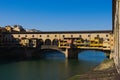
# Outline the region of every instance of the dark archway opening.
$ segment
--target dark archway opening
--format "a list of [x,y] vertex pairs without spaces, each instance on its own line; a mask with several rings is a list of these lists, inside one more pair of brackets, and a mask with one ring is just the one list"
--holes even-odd
[[52,45],[58,46],[58,39],[54,39],[52,42]]
[[106,55],[105,52],[94,50],[85,50],[79,53],[78,54],[78,59],[81,60],[94,62],[99,63],[106,59]]
[[38,53],[41,55],[39,56],[45,59],[65,59],[65,55],[61,52],[56,50],[50,49],[44,49],[40,52],[42,53]]
[[51,40],[50,39],[46,39],[45,41],[45,45],[51,45]]

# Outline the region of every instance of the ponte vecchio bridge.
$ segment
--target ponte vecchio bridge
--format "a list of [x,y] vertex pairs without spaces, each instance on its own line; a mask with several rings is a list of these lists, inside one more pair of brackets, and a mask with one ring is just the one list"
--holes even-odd
[[[118,72],[120,73],[120,39],[120,14],[120,0],[112,0],[112,31],[110,30],[104,31],[67,31],[49,32],[22,32],[12,33],[14,32],[8,33],[2,33],[3,37],[1,41],[3,41],[4,42],[0,44],[1,47],[4,47],[9,45],[9,47],[39,47],[44,50],[45,49],[55,49],[63,52],[64,54],[65,52],[66,57],[70,58],[70,55],[74,57],[77,55],[75,54],[77,50],[91,50],[89,49],[93,50],[108,51],[109,53],[113,53],[113,56],[116,67]],[[10,43],[7,43],[8,42]],[[72,52],[74,53],[71,53]]]
[[[4,36],[3,40],[9,40],[7,41],[12,42],[11,44],[15,43],[16,44],[13,46],[24,47],[30,47],[37,48],[41,49],[41,52],[49,49],[54,50],[60,51],[60,52],[64,53],[66,58],[77,58],[77,55],[79,51],[88,50],[95,50],[104,51],[105,53],[110,54],[113,48],[113,38],[112,31],[110,30],[102,30],[100,31],[61,31],[45,32],[14,32],[8,33],[4,33],[3,32]],[[18,42],[16,43],[14,42]],[[10,43],[9,44],[10,46]],[[19,45],[21,46],[18,46]]]

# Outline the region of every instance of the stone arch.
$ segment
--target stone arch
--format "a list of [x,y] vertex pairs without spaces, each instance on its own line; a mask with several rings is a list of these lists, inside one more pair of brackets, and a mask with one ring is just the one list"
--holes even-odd
[[51,40],[50,39],[46,39],[45,41],[45,45],[51,45]]
[[52,45],[54,45],[58,46],[58,39],[54,39],[52,42]]
[[110,58],[111,51],[110,50],[106,50],[94,49],[85,49],[81,50],[78,50],[77,54],[78,52],[80,54],[85,51],[90,51],[99,52],[103,52],[106,57],[106,58]]
[[[53,56],[53,58],[58,55],[57,54],[62,54],[65,57],[66,55],[65,55],[64,51],[61,50],[57,50],[57,49],[44,48],[44,49],[42,49],[35,52],[37,54],[37,56],[41,57],[41,58],[45,58],[46,57],[46,55],[50,54],[51,56]],[[59,52],[56,54],[56,52]],[[59,58],[61,58],[58,56]],[[52,55],[51,54],[52,54]]]
[[41,53],[48,52],[52,52],[56,51],[61,53],[64,54],[65,54],[65,52],[61,50],[57,49],[53,49],[47,48],[45,49],[41,49]]

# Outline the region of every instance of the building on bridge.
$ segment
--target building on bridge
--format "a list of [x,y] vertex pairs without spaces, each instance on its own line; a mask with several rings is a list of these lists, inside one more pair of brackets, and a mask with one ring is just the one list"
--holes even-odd
[[62,48],[63,47],[67,46],[69,44],[73,44],[77,46],[75,47],[83,47],[87,46],[92,47],[97,47],[112,48],[113,44],[113,38],[112,31],[108,30],[109,31],[68,31],[64,32],[66,31],[52,32],[16,32],[6,33],[2,34],[4,35],[4,42],[10,41],[14,41],[14,39],[17,39],[21,42],[19,42],[22,46],[22,44],[27,47],[33,47],[29,45],[32,43],[35,48],[38,44],[45,45],[56,45]]
[[11,32],[3,33],[4,37],[3,38],[4,45],[5,44],[10,47],[16,46],[17,47],[35,47],[33,48],[40,47],[42,45],[51,45],[56,46],[61,49],[62,48],[71,48],[88,49],[93,49],[108,50],[112,50],[113,48],[113,35],[111,30],[105,30],[101,31],[60,31],[56,32],[58,31],[50,32]]

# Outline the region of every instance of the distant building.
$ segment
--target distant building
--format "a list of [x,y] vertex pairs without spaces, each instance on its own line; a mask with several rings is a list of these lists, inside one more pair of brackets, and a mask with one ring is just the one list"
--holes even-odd
[[12,27],[8,25],[9,26],[5,26],[5,28],[7,31],[8,32],[12,32],[13,30],[13,28]]
[[29,29],[31,30],[26,30],[26,32],[41,32],[39,30],[33,29]]
[[25,30],[22,26],[18,25],[14,25],[13,27],[13,31],[20,32],[25,32]]

